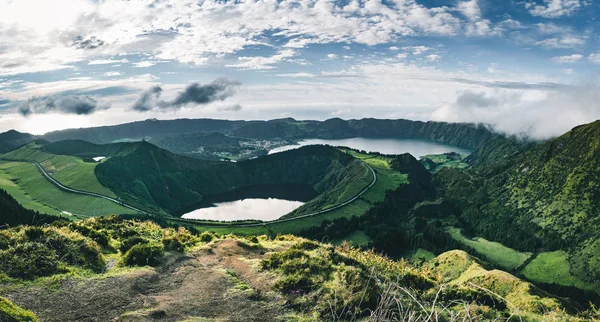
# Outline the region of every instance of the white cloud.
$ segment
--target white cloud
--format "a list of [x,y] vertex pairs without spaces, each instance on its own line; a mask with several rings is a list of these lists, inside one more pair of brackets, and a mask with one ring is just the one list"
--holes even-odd
[[389,50],[393,51],[397,51],[401,49],[400,48],[396,46],[393,46],[389,47]]
[[92,60],[88,62],[88,65],[103,65],[121,63],[126,63],[129,61],[126,59],[121,59],[117,60],[111,59],[102,59],[98,60]]
[[534,16],[538,16],[546,18],[556,18],[571,15],[581,7],[583,3],[579,0],[545,0],[539,1],[531,1],[525,2],[525,6],[528,10],[530,14]]
[[276,76],[280,77],[299,78],[311,78],[315,77],[315,75],[310,73],[300,72],[298,73],[294,73],[280,74],[276,74]]
[[510,134],[515,134],[538,139],[545,139],[562,134],[574,127],[600,118],[600,110],[596,108],[596,103],[600,98],[600,88],[592,86],[567,88],[558,91],[539,93],[532,95],[521,91],[501,90],[475,91],[471,90],[458,92],[454,103],[444,104],[434,111],[431,115],[434,120],[439,120],[455,122],[479,122],[491,124],[498,131]]
[[548,38],[537,42],[535,44],[545,47],[557,49],[566,48],[572,48],[579,47],[585,44],[587,37],[583,36],[569,35],[564,35],[564,36]]
[[600,53],[589,54],[588,58],[592,63],[596,64],[600,64]]
[[413,56],[414,55],[418,55],[422,54],[427,51],[431,50],[432,48],[425,46],[414,46],[410,47],[404,47],[405,50],[412,51]]
[[570,55],[553,57],[552,60],[558,63],[565,64],[571,63],[575,63],[581,61],[584,57],[583,55],[579,54],[574,54]]
[[432,62],[439,61],[441,58],[441,56],[436,54],[432,54],[427,56],[426,57],[427,60]]
[[327,55],[327,58],[331,60],[337,59],[339,57],[335,54],[331,53]]
[[400,53],[396,55],[396,58],[399,59],[405,59],[409,56],[408,55],[407,53]]
[[104,76],[118,76],[123,75],[120,72],[116,71],[108,71],[110,72],[106,72],[105,71]]
[[271,56],[260,56],[242,57],[238,57],[238,63],[226,65],[226,67],[233,67],[241,69],[253,70],[270,69],[276,68],[273,66],[283,61],[287,61],[290,58],[296,55],[295,51],[291,49],[285,49],[280,51],[276,54]]
[[142,61],[140,62],[132,63],[133,67],[140,68],[145,68],[150,67],[156,65],[156,62],[152,61]]
[[[446,35],[451,36],[467,32],[466,24],[475,26],[476,33],[487,32],[485,21],[465,21],[455,8],[447,6],[427,7],[414,0],[402,0],[385,3],[377,1],[361,0],[346,2],[332,2],[320,0],[287,0],[282,3],[275,1],[250,0],[237,2],[210,0],[194,3],[176,0],[165,0],[148,5],[145,1],[106,0],[101,2],[84,0],[59,0],[42,2],[33,0],[0,1],[0,43],[4,49],[0,53],[0,75],[12,75],[21,73],[71,68],[73,63],[86,60],[93,64],[113,64],[119,60],[105,58],[125,54],[150,54],[154,58],[202,65],[221,58],[226,54],[234,54],[251,45],[271,45],[265,38],[266,33],[276,31],[275,36],[292,38],[284,47],[301,48],[311,44],[341,43],[371,45],[383,44],[410,36]],[[475,13],[464,3],[462,11],[474,18]]]

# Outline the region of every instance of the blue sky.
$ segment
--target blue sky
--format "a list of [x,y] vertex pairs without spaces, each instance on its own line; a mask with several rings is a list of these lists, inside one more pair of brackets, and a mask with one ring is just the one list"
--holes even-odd
[[300,119],[355,118],[367,117],[490,123],[499,131],[543,138],[559,134],[576,125],[600,118],[600,38],[599,27],[600,5],[592,0],[526,0],[510,1],[473,0],[457,1],[434,0],[356,1],[299,0],[192,1],[178,0],[133,1],[107,0],[41,1],[23,0],[0,0],[0,130],[16,129],[36,133],[65,128],[114,124],[152,118],[206,117],[236,119],[265,119],[292,117]]

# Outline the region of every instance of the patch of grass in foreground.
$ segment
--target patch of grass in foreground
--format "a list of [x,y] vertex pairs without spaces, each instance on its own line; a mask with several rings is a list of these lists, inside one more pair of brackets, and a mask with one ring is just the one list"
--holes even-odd
[[0,161],[0,175],[6,185],[7,179],[17,186],[7,186],[6,189],[19,203],[23,204],[26,208],[52,214],[61,214],[61,211],[66,211],[80,218],[95,216],[100,216],[114,214],[135,214],[136,212],[107,200],[95,197],[81,195],[64,191],[55,186],[40,173],[36,166],[30,163]]
[[568,260],[568,254],[563,251],[556,251],[552,252],[545,252],[541,253],[519,272],[528,279],[534,282],[551,283],[567,286],[574,286],[582,289],[593,290],[595,289],[595,285],[583,282],[570,273],[570,266]]
[[530,253],[524,253],[505,246],[500,243],[489,241],[483,238],[478,237],[471,239],[464,237],[459,229],[454,227],[447,227],[447,230],[454,239],[472,248],[486,260],[491,263],[504,269],[513,270],[522,265],[532,254]]

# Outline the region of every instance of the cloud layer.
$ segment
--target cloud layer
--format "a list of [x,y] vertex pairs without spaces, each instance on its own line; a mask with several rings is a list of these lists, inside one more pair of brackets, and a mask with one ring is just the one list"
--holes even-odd
[[451,104],[445,104],[432,113],[432,119],[455,122],[471,122],[491,124],[498,131],[513,135],[536,139],[547,139],[565,133],[575,126],[600,119],[600,110],[597,106],[597,102],[600,101],[600,86],[591,86],[577,87],[551,92],[541,99],[533,99],[522,92],[499,90],[492,92],[483,92],[467,91],[460,93],[455,102]]
[[[188,104],[205,105],[217,101],[222,101],[233,95],[240,84],[239,82],[230,80],[225,78],[219,78],[209,84],[203,85],[197,83],[193,83],[187,86],[184,90],[180,92],[171,100],[160,100],[163,90],[160,86],[154,86],[141,94],[139,98],[131,108],[136,111],[143,112],[157,109],[164,110],[176,110]],[[240,108],[234,107],[233,110],[239,110]]]
[[33,97],[25,102],[21,103],[18,109],[19,113],[24,116],[28,116],[34,114],[59,113],[65,114],[88,115],[100,110],[104,110],[110,108],[110,105],[105,103],[100,102],[88,96],[51,96],[49,97]]

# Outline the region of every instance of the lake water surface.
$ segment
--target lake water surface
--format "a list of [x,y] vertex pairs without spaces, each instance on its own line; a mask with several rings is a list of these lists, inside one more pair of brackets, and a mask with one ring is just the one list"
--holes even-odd
[[198,209],[183,215],[182,218],[189,219],[201,219],[208,220],[229,221],[253,219],[266,221],[275,220],[291,212],[305,203],[303,202],[272,198],[265,199],[255,198],[249,198],[240,200],[225,202],[215,203],[215,207],[204,208]]
[[289,145],[276,148],[270,151],[269,154],[285,151],[307,145],[322,144],[336,146],[344,146],[369,152],[378,152],[384,154],[396,154],[409,153],[416,158],[430,154],[438,154],[450,152],[455,152],[466,155],[470,154],[472,151],[458,147],[433,141],[423,140],[404,139],[382,138],[363,138],[359,137],[355,138],[330,140],[326,139],[309,139],[300,141],[298,145]]

